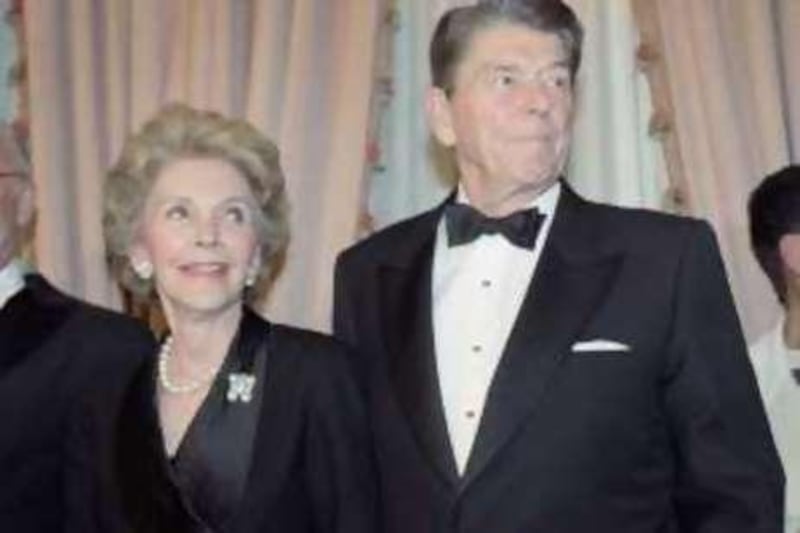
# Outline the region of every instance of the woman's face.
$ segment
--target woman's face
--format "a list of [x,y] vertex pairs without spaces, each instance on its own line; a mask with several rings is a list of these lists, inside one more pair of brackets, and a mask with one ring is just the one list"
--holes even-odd
[[160,171],[146,200],[137,236],[131,248],[130,257],[133,264],[148,262],[152,265],[156,291],[168,316],[178,312],[188,312],[197,315],[213,315],[241,305],[246,278],[260,268],[260,252],[255,222],[257,210],[256,202],[244,177],[233,165],[221,159],[191,157],[173,161]]

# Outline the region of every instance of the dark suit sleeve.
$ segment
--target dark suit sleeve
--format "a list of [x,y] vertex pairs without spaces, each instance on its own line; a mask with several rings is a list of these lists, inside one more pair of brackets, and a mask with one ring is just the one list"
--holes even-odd
[[373,456],[362,391],[355,380],[348,355],[338,343],[325,353],[321,354],[323,372],[315,373],[307,436],[308,486],[317,524],[315,531],[326,533],[373,533],[377,530],[375,525],[376,501],[376,487]]
[[65,439],[65,479],[66,513],[64,528],[65,533],[119,533],[121,529],[112,525],[116,513],[112,511],[111,506],[114,500],[111,496],[113,485],[108,483],[107,477],[111,471],[102,466],[107,463],[106,451],[99,444],[103,437],[92,416],[87,416],[90,406],[84,403],[76,405],[75,413],[69,417]]
[[665,407],[678,450],[675,505],[682,532],[725,533],[749,532],[778,533],[782,531],[783,500],[783,476],[746,352],[746,348],[716,243],[707,225],[696,225],[697,231],[689,231],[682,254],[668,364],[663,379]]
[[74,355],[77,377],[73,403],[65,424],[64,446],[65,464],[64,476],[66,507],[64,530],[68,533],[116,533],[126,531],[120,519],[113,465],[113,435],[121,402],[133,375],[155,350],[155,343],[149,331],[143,326],[121,316],[106,320],[101,319],[87,320],[81,325],[82,339]]
[[340,255],[336,262],[334,278],[333,328],[334,335],[338,338],[352,347],[357,346],[357,341],[356,328],[353,327],[353,322],[355,318],[351,310],[352,304],[353,292],[348,286],[348,280],[352,274],[351,270],[348,266],[346,256]]

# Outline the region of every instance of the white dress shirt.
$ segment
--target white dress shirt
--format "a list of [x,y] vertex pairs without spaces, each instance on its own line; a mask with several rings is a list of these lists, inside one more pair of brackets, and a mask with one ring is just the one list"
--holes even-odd
[[24,288],[24,269],[16,261],[10,261],[4,268],[0,269],[0,309],[2,309],[11,298]]
[[750,354],[759,387],[778,452],[783,464],[786,480],[785,513],[785,533],[800,533],[800,385],[793,379],[792,368],[800,368],[800,350],[792,350],[785,345],[783,333],[785,317],[774,328],[759,339],[750,348]]
[[[438,225],[434,256],[432,286],[433,324],[437,370],[449,435],[459,473],[463,475],[479,425],[488,390],[527,291],[548,234],[561,190],[559,182],[531,202],[545,217],[533,249],[529,250],[512,245],[501,235],[483,235],[469,244],[452,247],[448,246],[446,225],[443,218]],[[469,204],[465,192],[460,187],[457,201]]]

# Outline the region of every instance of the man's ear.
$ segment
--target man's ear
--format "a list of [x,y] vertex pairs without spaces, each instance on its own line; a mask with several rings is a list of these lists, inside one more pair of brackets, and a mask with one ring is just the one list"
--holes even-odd
[[34,186],[28,178],[21,179],[16,199],[16,223],[19,228],[26,228],[32,222],[35,211]]
[[780,238],[778,245],[778,250],[780,257],[785,269],[789,270],[794,276],[800,276],[800,233],[787,233]]
[[446,147],[451,147],[455,145],[456,137],[453,125],[451,103],[447,95],[444,90],[438,87],[429,87],[426,92],[425,105],[432,132],[440,144]]

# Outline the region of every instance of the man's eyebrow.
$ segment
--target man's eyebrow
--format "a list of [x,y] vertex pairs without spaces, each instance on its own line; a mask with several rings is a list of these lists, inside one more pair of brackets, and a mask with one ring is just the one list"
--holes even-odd
[[510,62],[487,61],[480,66],[479,71],[495,71],[499,70],[504,71],[521,70],[522,68],[520,65]]
[[560,68],[569,69],[570,64],[568,60],[564,59],[560,59],[544,65],[542,69],[553,69]]
[[[508,71],[525,70],[525,66],[517,62],[509,61],[490,61],[492,60],[484,62],[478,70],[481,71]],[[546,70],[562,68],[569,69],[570,64],[568,60],[564,59],[556,59],[556,60],[536,66],[536,70]]]

